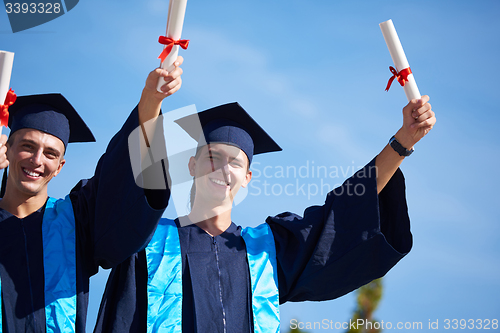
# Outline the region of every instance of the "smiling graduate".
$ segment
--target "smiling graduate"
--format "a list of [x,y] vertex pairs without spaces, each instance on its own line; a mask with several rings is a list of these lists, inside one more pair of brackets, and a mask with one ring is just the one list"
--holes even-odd
[[[412,101],[403,109],[403,125],[390,142],[370,163],[328,194],[323,205],[308,207],[302,216],[287,212],[268,217],[264,223],[254,228],[242,229],[230,219],[234,197],[239,189],[248,185],[252,178],[251,165],[254,155],[282,150],[238,103],[225,104],[178,120],[178,124],[198,142],[197,152],[186,165],[194,178],[191,196],[191,212],[174,220],[162,219],[151,241],[146,248],[112,270],[103,297],[95,332],[279,332],[279,305],[286,302],[330,300],[341,296],[383,275],[411,250],[412,242],[405,195],[404,178],[399,166],[405,157],[411,154],[413,145],[429,132],[436,120],[427,96]],[[365,190],[362,195],[354,195],[347,189],[361,185]]]
[[[118,264],[148,243],[167,204],[170,194],[169,190],[145,190],[136,185],[131,166],[128,151],[129,134],[145,121],[158,115],[163,98],[177,91],[180,87],[182,70],[178,67],[183,60],[179,59],[176,69],[169,73],[160,69],[153,71],[149,76],[139,104],[132,112],[121,129],[113,138],[98,163],[93,178],[81,180],[64,199],[55,199],[48,196],[48,183],[63,170],[68,143],[96,141],[91,132],[71,104],[60,94],[49,94],[22,96],[10,107],[10,137],[1,136],[0,165],[9,167],[4,196],[0,202],[0,263],[1,309],[0,332],[85,332],[90,277],[98,272],[99,267],[109,268]],[[156,92],[156,82],[160,76],[166,78],[163,93]]]

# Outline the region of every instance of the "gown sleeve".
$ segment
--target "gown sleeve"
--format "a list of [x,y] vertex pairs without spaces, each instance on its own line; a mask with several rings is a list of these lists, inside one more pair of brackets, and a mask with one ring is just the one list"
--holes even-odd
[[[167,185],[164,190],[146,190],[136,185],[130,160],[128,142],[130,134],[139,126],[138,119],[138,106],[132,112],[121,129],[111,140],[105,152],[101,157],[96,167],[94,176],[87,180],[81,180],[73,189],[70,194],[76,220],[76,226],[80,244],[83,248],[87,269],[96,273],[99,266],[106,268],[114,267],[131,255],[142,249],[147,245],[166,206],[171,195]],[[149,168],[142,173],[163,171],[159,174],[163,182],[163,175],[167,174],[168,167],[166,159],[154,164]]]
[[404,178],[399,168],[381,193],[377,195],[375,159],[327,195],[324,205],[308,207],[305,211],[303,217],[287,212],[273,217],[268,217],[266,221],[271,227],[275,240],[277,254],[280,303],[302,301],[318,301],[334,299],[350,292],[374,279],[381,277],[411,250],[412,240],[406,202]]

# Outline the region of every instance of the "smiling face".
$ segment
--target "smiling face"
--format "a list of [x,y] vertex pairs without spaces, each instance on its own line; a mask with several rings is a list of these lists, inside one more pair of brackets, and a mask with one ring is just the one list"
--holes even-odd
[[9,161],[9,171],[6,191],[6,195],[17,196],[27,198],[40,195],[47,196],[47,185],[51,179],[59,173],[65,162],[63,157],[65,149],[63,142],[54,136],[38,130],[30,129],[27,128],[16,131],[7,143],[7,157]]
[[198,205],[202,207],[213,207],[224,206],[231,207],[234,198],[238,191],[242,187],[246,187],[251,179],[252,172],[249,169],[249,162],[247,157],[243,151],[236,147],[225,144],[209,144],[200,149],[196,157],[191,157],[189,164],[189,168],[191,176],[195,177],[196,195],[194,201],[194,206]]

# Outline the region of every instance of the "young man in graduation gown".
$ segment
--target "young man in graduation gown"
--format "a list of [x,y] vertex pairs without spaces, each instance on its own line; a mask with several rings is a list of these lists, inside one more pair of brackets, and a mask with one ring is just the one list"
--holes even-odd
[[[436,119],[425,95],[421,100],[412,100],[403,110],[403,125],[390,142],[369,164],[327,195],[324,205],[307,208],[302,216],[286,212],[266,219],[259,227],[242,229],[231,221],[232,201],[239,188],[247,186],[252,176],[249,166],[254,154],[282,150],[237,103],[223,105],[176,121],[199,143],[196,155],[190,159],[188,167],[194,179],[192,209],[189,215],[173,220],[162,219],[151,241],[146,248],[115,268],[110,275],[102,302],[95,332],[266,332],[279,332],[279,304],[289,301],[317,301],[334,299],[382,276],[411,250],[412,242],[405,196],[404,179],[398,165],[410,154],[414,146],[434,125]],[[363,187],[363,195],[354,194],[353,189]],[[203,133],[196,132],[197,122],[203,129]]]
[[[180,57],[177,67],[171,73],[158,69],[149,75],[138,106],[134,109],[121,129],[110,142],[105,153],[100,159],[92,178],[80,181],[64,199],[49,198],[47,187],[51,179],[59,174],[65,162],[64,155],[68,143],[96,141],[83,121],[66,99],[60,94],[35,95],[20,97],[10,108],[9,126],[11,130],[9,139],[2,137],[0,152],[0,165],[9,169],[5,192],[0,204],[0,253],[1,309],[0,332],[85,332],[90,277],[98,272],[98,267],[109,268],[118,264],[147,244],[167,204],[170,194],[169,190],[147,191],[136,185],[131,169],[128,147],[129,134],[143,122],[158,116],[162,99],[178,90],[181,84]],[[156,92],[156,83],[161,75],[168,82],[162,87],[163,93]]]

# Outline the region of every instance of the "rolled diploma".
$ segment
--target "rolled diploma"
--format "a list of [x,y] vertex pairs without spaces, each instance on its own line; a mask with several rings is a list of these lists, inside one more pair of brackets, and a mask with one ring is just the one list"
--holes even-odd
[[[0,104],[3,104],[10,87],[10,81],[12,69],[13,65],[14,53],[5,51],[0,51]],[[0,135],[2,131],[2,127],[0,125]]]
[[[187,2],[187,0],[170,0],[169,7],[166,32],[166,36],[175,40],[179,40],[181,37],[185,13]],[[161,64],[161,68],[165,69],[169,71],[173,70],[174,68],[173,64],[177,58],[179,49],[179,45],[174,45],[171,51],[169,54]],[[158,81],[157,90],[161,93],[161,87],[166,83],[162,76]]]
[[13,65],[14,53],[5,51],[0,51],[0,104],[4,103],[7,93],[10,87],[10,81],[12,69]]
[[[379,24],[386,43],[393,61],[395,65],[397,71],[399,72],[403,69],[410,67],[402,46],[394,26],[392,20],[388,20]],[[403,87],[408,101],[415,99],[420,99],[421,97],[420,93],[416,84],[413,74],[407,76],[408,80]]]

